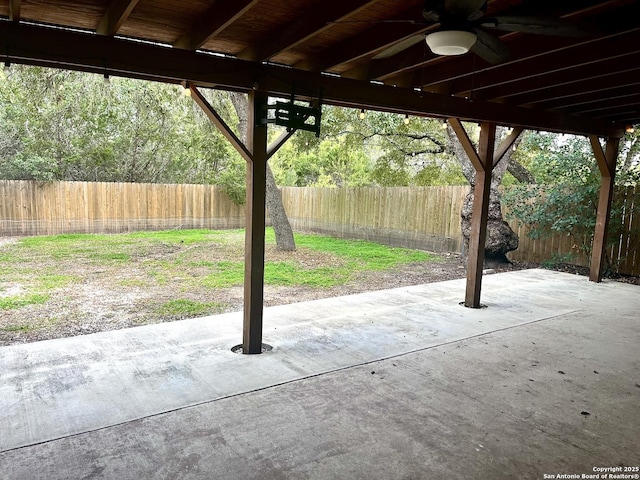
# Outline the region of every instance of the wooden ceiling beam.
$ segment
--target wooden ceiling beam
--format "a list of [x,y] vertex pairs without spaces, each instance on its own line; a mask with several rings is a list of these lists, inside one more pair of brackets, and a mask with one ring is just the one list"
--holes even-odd
[[472,90],[479,94],[483,89],[490,88],[495,89],[513,82],[517,82],[523,78],[546,75],[555,72],[564,71],[570,75],[570,70],[582,66],[593,65],[598,57],[593,54],[593,50],[611,52],[617,56],[634,54],[639,51],[638,45],[640,41],[640,27],[631,31],[610,36],[603,39],[593,40],[581,43],[517,61],[507,65],[503,64],[469,76],[448,82],[447,91],[452,94],[459,94],[464,95]]
[[444,59],[433,54],[424,41],[422,41],[391,57],[378,59],[374,59],[369,62],[342,73],[343,77],[364,80],[376,80],[383,81],[390,77],[397,76],[406,72],[410,72],[415,69],[416,65],[431,63],[441,63]]
[[461,98],[375,84],[273,65],[215,56],[116,38],[9,22],[0,22],[0,44],[11,44],[11,55],[7,58],[12,62],[91,72],[173,83],[189,82],[196,85],[242,91],[257,89],[275,96],[289,96],[294,86],[300,98],[316,98],[322,94],[323,103],[354,108],[362,108],[420,116],[439,117],[454,117],[463,120],[492,122],[530,129],[579,134],[595,134],[601,136],[623,136],[623,125],[593,120],[588,118],[482,102],[470,102]]
[[[387,23],[382,23],[353,36],[344,41],[337,44],[316,56],[296,63],[293,67],[298,69],[312,71],[329,71],[331,67],[352,61],[390,46],[402,40],[421,33],[427,30],[428,26],[424,24],[418,24],[398,22]],[[397,19],[421,18],[421,7],[411,9],[393,18]]]
[[196,50],[201,47],[210,39],[217,35],[231,24],[257,3],[260,0],[214,0],[213,5],[197,19],[187,31],[183,32],[181,36],[174,41],[173,47],[189,50]]
[[583,92],[575,92],[574,94],[560,98],[537,103],[536,106],[545,110],[564,109],[581,106],[604,99],[615,99],[637,94],[640,90],[640,77],[635,83],[620,87],[598,89],[587,93]]
[[569,61],[571,67],[590,64],[594,62],[593,50],[610,51],[617,56],[634,54],[638,51],[637,46],[640,40],[640,31],[637,27],[632,30],[594,39],[558,38],[539,35],[535,37],[535,42],[531,41],[532,36],[516,34],[500,38],[508,39],[507,46],[514,52],[514,58],[498,65],[490,65],[483,60],[470,54],[465,55],[460,58],[447,58],[445,63],[434,65],[433,59],[417,65],[415,69],[400,75],[391,76],[380,70],[374,72],[379,77],[384,76],[385,82],[405,86],[422,86],[427,90],[441,93],[464,94],[472,89],[479,95],[484,88],[503,87],[527,77],[536,77],[548,72],[560,71]]
[[608,100],[600,102],[595,102],[592,104],[579,109],[571,109],[566,112],[575,115],[589,114],[596,117],[609,115],[610,113],[619,111],[620,107],[626,107],[638,109],[640,102],[640,94],[615,100]]
[[330,5],[323,1],[294,21],[254,43],[239,53],[237,57],[241,59],[253,61],[261,61],[266,60],[281,52],[292,48],[310,38],[319,34],[332,27],[335,22],[343,21],[360,11],[376,3],[380,0],[342,0]]
[[[486,69],[492,69],[496,67],[476,56],[466,54],[463,58],[449,59],[446,65],[438,65],[437,69],[427,70],[433,62],[427,57],[421,61],[415,63],[414,67],[421,70],[412,72],[400,62],[401,68],[397,69],[392,59],[385,62],[372,62],[370,78],[375,79],[385,80],[389,83],[406,86],[415,86],[420,85],[419,81],[425,81],[422,86],[430,90],[448,94],[452,90],[444,86],[432,87],[437,84],[452,79],[466,76],[473,72],[477,73]],[[499,35],[500,39],[506,42],[511,50],[516,52],[516,56],[507,62],[500,65],[502,67],[519,60],[552,50],[573,45],[580,41],[579,39],[563,37],[552,37],[541,35],[536,35],[535,42],[531,41],[531,36],[513,32]],[[578,21],[587,17],[602,19],[603,9],[606,13],[607,7],[600,3],[596,5],[584,6],[572,11],[567,9],[576,8],[577,2],[572,5],[560,2],[554,7],[558,11],[547,10],[548,16]],[[519,15],[523,14],[518,6],[507,11],[497,11],[497,15]],[[611,0],[606,3],[610,6],[619,3],[628,4],[631,0]],[[495,14],[488,11],[488,16]],[[530,12],[524,16],[532,16]],[[491,1],[488,8],[491,10]],[[637,16],[631,15],[632,19]]]
[[13,22],[17,22],[20,20],[21,0],[9,0],[9,20]]
[[[399,62],[394,62],[395,57],[380,61],[372,60],[369,70],[369,79],[385,80],[387,83],[405,86],[419,86],[421,81],[426,81],[421,85],[426,87],[488,68],[495,67],[477,56],[467,55],[457,59],[451,59],[444,65],[440,64],[437,69],[431,70],[432,58],[425,56],[414,63],[416,71],[410,72],[403,58],[398,58]],[[612,6],[622,3],[630,12],[630,18],[636,19],[636,9],[630,0],[611,0],[607,2],[608,8],[600,1],[562,2],[545,5],[545,15],[550,17],[578,21],[585,18],[592,18],[611,23],[611,18],[602,15]],[[507,43],[510,49],[516,52],[511,60],[503,65],[547,51],[569,46],[580,42],[580,39],[564,37],[551,37],[537,34],[532,42],[532,36],[515,33],[498,32],[494,33]],[[493,2],[489,2],[487,12],[488,18],[495,15],[536,16],[540,15],[533,4],[517,5],[512,8],[494,8]],[[426,89],[443,93],[456,93],[442,85]],[[360,71],[366,70],[361,66]]]
[[520,105],[536,105],[539,103],[552,101],[564,98],[573,97],[577,95],[637,84],[640,72],[640,66],[635,66],[625,73],[627,74],[615,73],[611,75],[604,74],[598,77],[587,79],[583,81],[578,80],[557,86],[549,86],[545,89],[541,89],[518,96],[512,96],[509,103]]
[[601,115],[598,120],[605,121],[609,121],[615,123],[624,122],[626,125],[631,124],[636,124],[640,123],[640,108],[631,108],[627,109],[621,110],[605,115]]
[[492,72],[499,68],[504,68],[514,65],[523,60],[543,53],[551,49],[572,46],[579,41],[574,38],[554,38],[543,36],[534,42],[520,34],[511,33],[500,37],[514,53],[510,59],[499,65],[493,65],[472,53],[457,57],[427,57],[421,62],[415,65],[414,69],[395,74],[393,63],[381,64],[372,73],[378,78],[384,78],[386,83],[407,86],[422,86],[431,91],[436,91],[447,93],[450,89],[446,83],[458,79],[463,79],[473,74],[475,75],[485,72]]
[[640,64],[640,48],[639,51],[607,58],[593,63],[573,68],[569,71],[563,70],[523,78],[523,79],[493,88],[489,87],[480,91],[475,91],[474,98],[486,100],[501,100],[515,96],[548,89],[550,85],[565,85],[593,78],[597,78],[607,75],[619,74],[624,76],[626,72],[635,70],[635,66]]
[[138,0],[113,0],[99,23],[96,32],[101,35],[112,36],[116,34],[124,22],[128,17],[138,2]]

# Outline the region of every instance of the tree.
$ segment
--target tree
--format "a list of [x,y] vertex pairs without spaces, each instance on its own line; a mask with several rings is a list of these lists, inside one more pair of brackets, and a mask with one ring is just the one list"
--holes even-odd
[[[524,187],[516,187],[509,190],[505,196],[512,216],[520,222],[529,226],[529,237],[534,238],[547,238],[555,234],[571,234],[575,240],[575,250],[590,259],[591,254],[601,180],[601,176],[589,142],[583,137],[561,135],[546,133],[535,134],[531,133],[523,141],[523,151],[530,159],[530,168],[539,180],[540,184]],[[616,186],[635,185],[640,181],[638,134],[629,134],[624,137],[616,175]],[[609,244],[617,239],[622,229],[621,216],[625,207],[621,198],[614,197],[608,238]],[[605,268],[608,272],[615,266],[611,258],[605,257]]]
[[[266,173],[266,205],[269,212],[276,239],[277,249],[284,251],[295,251],[296,247],[292,229],[289,222],[282,200],[281,192],[277,187],[274,176],[268,163],[267,162]],[[248,137],[248,109],[249,107],[246,95],[230,91],[229,95],[236,111],[238,119],[238,127],[239,137],[245,141]]]
[[278,152],[273,160],[273,165],[276,177],[281,184],[295,186],[344,187],[357,187],[370,185],[370,160],[362,150],[349,148],[345,143],[344,139],[338,138],[333,141],[320,142],[315,149],[300,151],[292,144],[287,144]]
[[[90,74],[16,65],[12,67],[8,76],[0,72],[0,126],[5,134],[0,141],[0,177],[8,179],[103,181],[123,182],[211,183],[221,185],[234,201],[244,201],[243,162],[205,117],[195,110],[193,104],[170,85],[113,77],[107,85],[102,76]],[[236,177],[242,182],[242,190],[238,192]]]
[[[325,108],[323,118],[323,128],[320,140],[302,136],[303,142],[295,143],[285,158],[277,162],[278,174],[283,182],[294,185],[341,186],[379,185],[385,186],[440,185],[463,184],[467,182],[472,186],[471,193],[466,198],[461,214],[463,236],[466,252],[469,241],[475,171],[454,133],[440,120],[412,117],[380,112],[359,112],[353,109]],[[524,165],[513,158],[513,150],[509,150],[493,171],[490,211],[485,258],[486,265],[508,262],[506,253],[517,248],[519,239],[502,217],[500,198],[498,188],[508,170],[514,181],[533,182],[533,176]],[[504,129],[500,128],[497,135],[503,135]]]
[[[505,253],[518,249],[519,240],[517,235],[502,217],[501,196],[498,188],[501,183],[511,161],[513,151],[511,148],[494,167],[492,172],[487,229],[485,248],[485,266],[494,266],[506,263],[510,263]],[[451,126],[447,127],[447,132],[456,157],[462,168],[463,174],[471,186],[470,191],[465,198],[461,213],[461,223],[465,253],[468,252],[471,230],[476,173],[474,168]],[[503,127],[499,127],[496,131],[496,139],[500,140],[507,133]],[[515,149],[521,139],[520,136],[513,145]],[[497,149],[499,141],[495,141]]]
[[414,117],[408,117],[382,112],[366,112],[363,119],[358,110],[335,107],[324,107],[321,134],[319,140],[307,133],[301,133],[278,157],[274,165],[277,177],[287,184],[301,186],[398,186],[462,184],[465,180],[448,146],[447,136],[438,120]]

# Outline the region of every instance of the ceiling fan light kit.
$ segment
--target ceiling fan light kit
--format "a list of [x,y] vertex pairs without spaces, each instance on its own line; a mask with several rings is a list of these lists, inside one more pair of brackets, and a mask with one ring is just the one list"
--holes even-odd
[[453,56],[467,53],[474,45],[477,39],[476,33],[460,30],[444,30],[431,33],[425,38],[427,44],[433,53],[437,55]]

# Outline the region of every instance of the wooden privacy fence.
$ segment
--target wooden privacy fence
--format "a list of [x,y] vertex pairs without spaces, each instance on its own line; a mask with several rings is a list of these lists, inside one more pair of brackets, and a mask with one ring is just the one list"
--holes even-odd
[[[113,233],[131,231],[182,228],[242,228],[244,224],[244,208],[233,204],[219,188],[211,185],[178,185],[115,183],[0,181],[0,236],[16,236],[67,233]],[[436,251],[461,252],[460,212],[463,200],[469,188],[460,186],[436,187],[344,188],[283,187],[282,191],[285,208],[294,230],[318,232],[344,238],[357,238],[398,246]],[[618,266],[618,272],[640,276],[640,187],[616,191],[623,201],[622,233],[608,253]],[[569,235],[559,235],[543,240],[528,239],[526,227],[510,222],[520,238],[520,248],[509,255],[512,260],[540,262],[575,252],[575,240]],[[571,262],[587,266],[589,259],[576,255]]]
[[[615,201],[622,204],[622,214],[619,225],[612,222],[609,223],[611,231],[619,231],[616,240],[606,253],[618,273],[630,275],[640,275],[640,186],[633,187],[617,188],[614,194]],[[532,239],[527,236],[528,227],[520,225],[512,220],[510,224],[519,237],[520,243],[518,250],[510,253],[509,257],[516,261],[543,262],[558,257],[569,256],[569,263],[585,266],[589,265],[590,259],[579,253],[576,239],[569,234],[558,234],[546,239]]]
[[244,208],[233,204],[218,187],[210,185],[184,185],[84,182],[56,182],[0,181],[0,236],[46,235],[64,233],[114,233],[132,231],[157,230],[180,228],[240,228],[244,226]]
[[[463,201],[470,187],[454,186],[436,187],[352,188],[340,189],[283,187],[283,200],[294,229],[313,231],[341,237],[365,239],[391,245],[435,251],[461,252],[463,247],[460,222],[460,214]],[[608,252],[618,272],[631,275],[640,275],[640,187],[617,190],[616,195],[624,201],[624,214],[622,220],[622,231],[614,245]],[[519,249],[508,255],[513,260],[539,263],[572,254],[569,263],[588,266],[589,258],[579,255],[575,247],[576,241],[571,235],[561,234],[545,239],[532,240],[527,236],[528,228],[511,220],[510,225],[519,236],[520,242]]]
[[286,187],[282,189],[285,208],[294,229],[318,232],[345,238],[363,239],[391,245],[435,251],[457,252],[462,249],[460,219],[460,213],[464,196],[469,192],[469,187],[458,186],[433,187],[341,188],[306,188]]

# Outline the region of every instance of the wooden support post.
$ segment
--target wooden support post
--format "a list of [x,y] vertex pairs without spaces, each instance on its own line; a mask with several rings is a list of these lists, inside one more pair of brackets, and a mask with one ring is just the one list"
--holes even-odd
[[264,267],[265,235],[267,144],[267,124],[261,121],[266,117],[267,95],[261,92],[251,91],[249,95],[249,110],[247,143],[253,159],[247,163],[246,190],[246,206],[245,259],[244,304],[243,353],[248,354],[261,354],[262,348],[263,301]]
[[592,146],[602,177],[594,236],[590,269],[590,280],[594,282],[601,282],[603,274],[603,261],[605,254],[609,220],[614,187],[615,174],[620,138],[607,138],[606,151],[603,151],[598,139],[595,135],[591,135],[590,139]]
[[476,171],[472,220],[467,263],[467,280],[464,306],[471,308],[480,308],[481,287],[485,250],[491,183],[491,176],[494,163],[494,149],[496,125],[492,123],[482,123],[479,144],[477,153],[475,152],[469,139],[460,122],[454,118],[449,120],[464,147]]
[[267,146],[267,132],[266,113],[268,96],[264,93],[252,91],[249,94],[249,113],[246,145],[241,141],[205,98],[195,85],[189,84],[193,99],[203,110],[212,122],[247,162],[245,222],[246,226],[245,237],[244,317],[242,353],[255,354],[262,352],[263,303],[265,238],[266,188],[267,161],[295,132],[295,130],[283,133],[271,146]]

